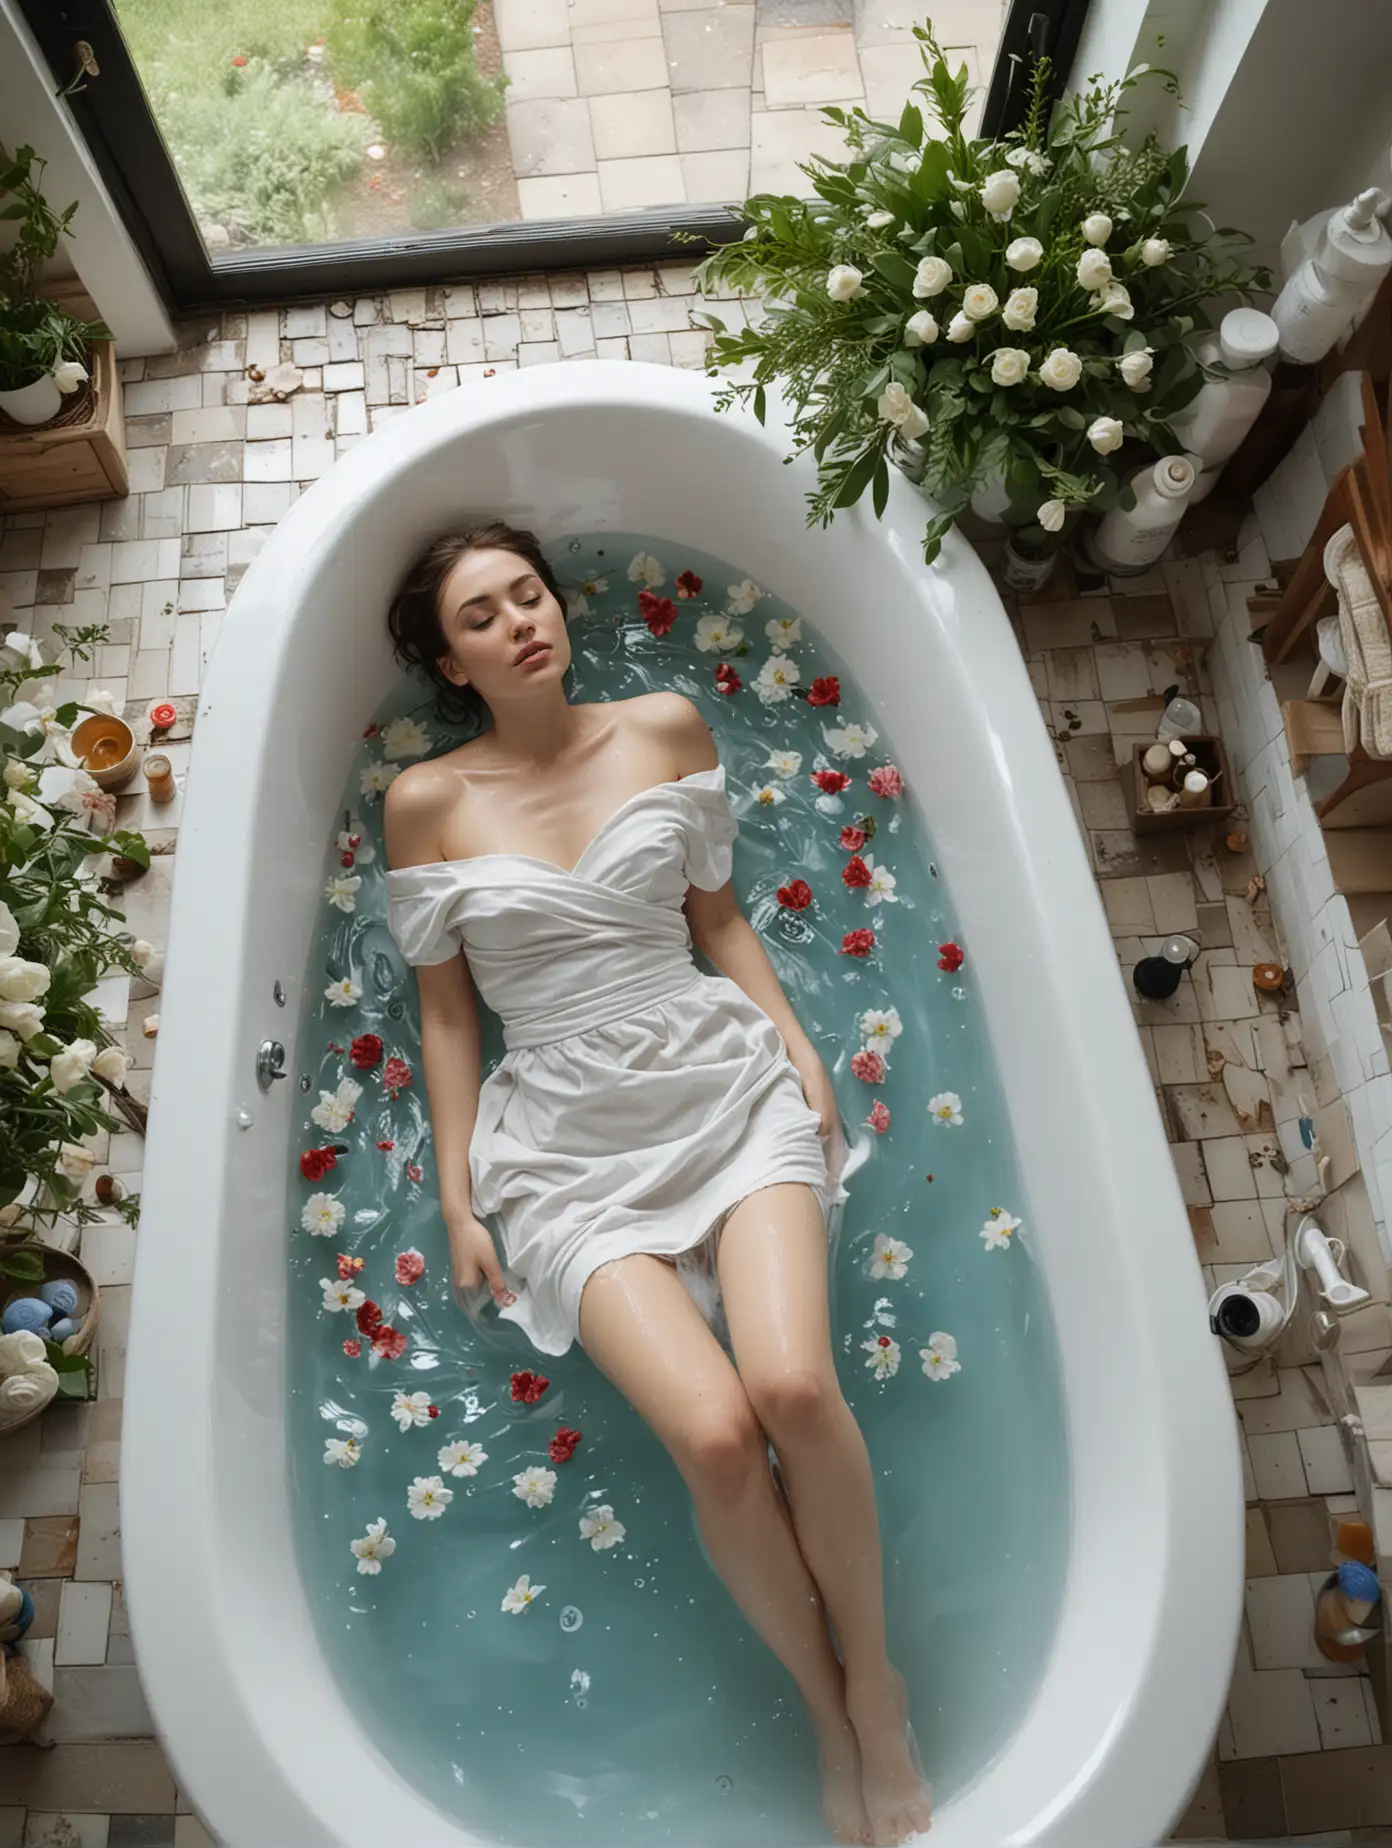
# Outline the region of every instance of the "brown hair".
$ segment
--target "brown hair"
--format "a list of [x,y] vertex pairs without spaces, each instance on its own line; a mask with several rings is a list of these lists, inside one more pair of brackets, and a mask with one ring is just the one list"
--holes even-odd
[[477,527],[437,537],[408,572],[390,603],[387,620],[395,657],[403,667],[418,667],[434,686],[436,715],[445,723],[482,729],[489,712],[485,701],[472,685],[461,687],[448,679],[438,665],[439,657],[450,652],[437,606],[440,590],[455,565],[469,553],[489,548],[512,552],[528,565],[565,610],[565,597],[534,533],[494,520]]

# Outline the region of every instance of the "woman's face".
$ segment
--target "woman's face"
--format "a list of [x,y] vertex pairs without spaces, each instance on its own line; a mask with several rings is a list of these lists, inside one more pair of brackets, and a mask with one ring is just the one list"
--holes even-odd
[[441,671],[458,686],[472,686],[488,702],[516,697],[532,685],[559,681],[571,663],[571,652],[562,607],[530,565],[517,554],[501,549],[481,549],[466,554],[454,566],[441,587],[437,606],[449,653],[440,656]]

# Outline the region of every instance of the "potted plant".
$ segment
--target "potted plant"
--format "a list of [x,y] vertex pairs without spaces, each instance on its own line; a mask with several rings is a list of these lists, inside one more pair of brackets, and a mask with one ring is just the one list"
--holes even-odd
[[15,422],[41,426],[61,410],[63,396],[78,389],[90,376],[85,362],[91,342],[112,340],[111,329],[101,320],[85,322],[36,292],[39,266],[55,253],[60,235],[70,235],[69,224],[77,208],[75,203],[58,216],[45,202],[39,183],[45,163],[26,145],[11,157],[0,143],[0,192],[9,202],[0,207],[0,217],[17,225],[16,241],[0,255],[0,409]]
[[1200,390],[1205,377],[1185,342],[1218,296],[1247,298],[1271,279],[1232,256],[1251,239],[1213,225],[1186,195],[1186,151],[1166,152],[1150,134],[1132,148],[1122,141],[1123,98],[1147,76],[1177,90],[1172,75],[1140,66],[1115,84],[1100,81],[1050,107],[1048,60],[1034,63],[1025,125],[999,140],[967,138],[963,130],[970,92],[966,66],[952,73],[929,27],[915,27],[926,70],[897,123],[873,121],[863,109],[823,109],[846,132],[847,159],[805,164],[814,198],[756,195],[737,208],[748,229],[697,265],[699,287],[722,285],[763,299],[767,310],[758,325],[731,335],[713,314],[712,368],[752,362],[752,377],[723,385],[721,407],[750,399],[762,419],[767,385],[778,382],[788,400],[796,449],[813,449],[819,468],[808,521],[823,524],[870,489],[877,515],[886,503],[891,463],[919,482],[937,504],[924,533],[927,563],[969,502],[1008,526],[1007,575],[1022,585],[1047,577],[1062,530],[1084,510],[1135,504],[1112,458],[1128,435],[1161,454],[1183,449],[1168,422]]

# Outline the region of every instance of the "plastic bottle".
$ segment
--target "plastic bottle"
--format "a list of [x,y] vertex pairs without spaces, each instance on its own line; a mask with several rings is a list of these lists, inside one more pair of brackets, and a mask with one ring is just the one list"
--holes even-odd
[[1378,189],[1368,189],[1329,217],[1318,250],[1295,270],[1282,289],[1271,311],[1280,335],[1279,353],[1286,360],[1310,364],[1323,358],[1367,304],[1392,264],[1392,238],[1376,212],[1384,196]]
[[1331,1660],[1346,1662],[1360,1660],[1365,1644],[1378,1633],[1378,1625],[1368,1625],[1367,1619],[1380,1600],[1381,1594],[1377,1573],[1362,1563],[1348,1560],[1327,1580],[1317,1596],[1314,1630],[1317,1647]]
[[1200,470],[1189,504],[1198,504],[1211,490],[1224,463],[1233,455],[1263,409],[1271,390],[1271,376],[1263,363],[1275,353],[1281,335],[1273,318],[1253,308],[1238,308],[1224,316],[1217,334],[1206,334],[1195,346],[1195,357],[1205,369],[1221,365],[1227,376],[1208,378],[1194,400],[1172,419],[1172,427],[1190,455],[1198,458]]
[[1197,477],[1196,464],[1186,456],[1166,456],[1154,465],[1146,465],[1130,478],[1137,502],[1130,512],[1115,507],[1086,538],[1089,555],[1101,569],[1121,575],[1143,572],[1163,554],[1186,508]]

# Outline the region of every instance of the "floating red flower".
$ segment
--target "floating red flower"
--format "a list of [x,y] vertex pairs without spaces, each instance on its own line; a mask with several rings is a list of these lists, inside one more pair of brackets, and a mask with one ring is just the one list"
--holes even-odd
[[395,1263],[395,1280],[399,1285],[410,1286],[419,1281],[425,1272],[425,1261],[423,1255],[417,1250],[412,1248],[397,1255]]
[[379,1150],[386,1152],[392,1151],[395,1145],[393,1140],[378,1140],[376,1144]]
[[878,1345],[882,1348],[888,1348],[892,1343],[891,1338],[886,1335],[883,1335],[878,1338]]
[[876,941],[874,930],[862,927],[846,933],[839,953],[859,957],[868,957],[875,947]]
[[350,1358],[358,1358],[361,1353],[361,1342],[356,1338],[348,1338],[343,1343],[343,1352]]
[[898,768],[892,765],[877,767],[867,778],[868,786],[873,793],[881,797],[897,797],[903,793],[904,784],[902,775]]
[[440,1415],[440,1410],[437,1405],[431,1404],[428,1408],[428,1414],[431,1419],[437,1419]]
[[807,702],[810,707],[834,707],[839,705],[840,695],[839,679],[835,676],[824,676],[814,678],[807,692]]
[[953,974],[962,967],[965,959],[964,950],[953,941],[939,945],[940,955],[938,964],[939,969]]
[[356,1322],[360,1333],[372,1337],[383,1321],[381,1309],[372,1299],[366,1299],[356,1310]]
[[876,1100],[865,1122],[881,1136],[890,1128],[891,1114],[887,1106],[881,1101]]
[[383,1322],[372,1334],[371,1341],[373,1352],[388,1360],[396,1360],[405,1352],[408,1344],[406,1335],[396,1330]]
[[849,888],[854,889],[868,888],[871,883],[872,876],[869,867],[857,853],[847,863],[842,872],[843,883]]
[[360,1257],[339,1253],[336,1260],[337,1274],[341,1280],[349,1280],[360,1272],[364,1267],[364,1260]]
[[863,1082],[874,1084],[883,1083],[887,1068],[883,1057],[878,1051],[871,1049],[862,1049],[853,1056],[850,1062],[852,1074]]
[[778,887],[776,895],[779,905],[791,910],[800,911],[805,909],[812,903],[813,893],[807,882],[801,879],[796,879],[788,885]]
[[660,598],[653,591],[645,589],[638,592],[639,610],[651,633],[658,637],[666,635],[673,628],[677,613],[673,601],[669,598]]
[[550,1384],[549,1380],[528,1370],[511,1374],[511,1393],[514,1401],[531,1404],[536,1403],[545,1392]]
[[413,1078],[410,1066],[400,1057],[394,1056],[386,1061],[382,1074],[384,1087],[394,1098],[400,1090],[411,1086]]
[[365,727],[362,734],[363,738],[370,738],[376,736],[379,732],[380,728],[377,721],[372,720]]
[[720,662],[715,669],[716,690],[725,695],[737,694],[744,684],[735,669],[725,662]]
[[832,770],[819,770],[811,773],[811,779],[823,794],[832,795],[839,794],[850,785],[851,779],[849,775],[843,772]]
[[582,1433],[578,1430],[560,1427],[550,1441],[548,1448],[548,1455],[553,1462],[559,1465],[569,1461],[582,1438]]
[[351,1061],[356,1067],[366,1070],[374,1068],[383,1058],[383,1042],[377,1034],[366,1033],[356,1036],[351,1042],[349,1054]]
[[303,1151],[300,1157],[300,1168],[303,1176],[307,1181],[316,1182],[336,1166],[337,1157],[334,1148],[330,1146],[322,1146]]
[[406,1165],[406,1172],[409,1180],[415,1183],[419,1183],[422,1177],[422,1169],[419,1164],[411,1163]]
[[858,853],[867,843],[869,836],[866,830],[854,824],[849,824],[841,830],[839,842],[842,849],[851,853]]
[[676,595],[684,600],[698,596],[703,586],[703,579],[688,569],[680,573],[675,582]]

